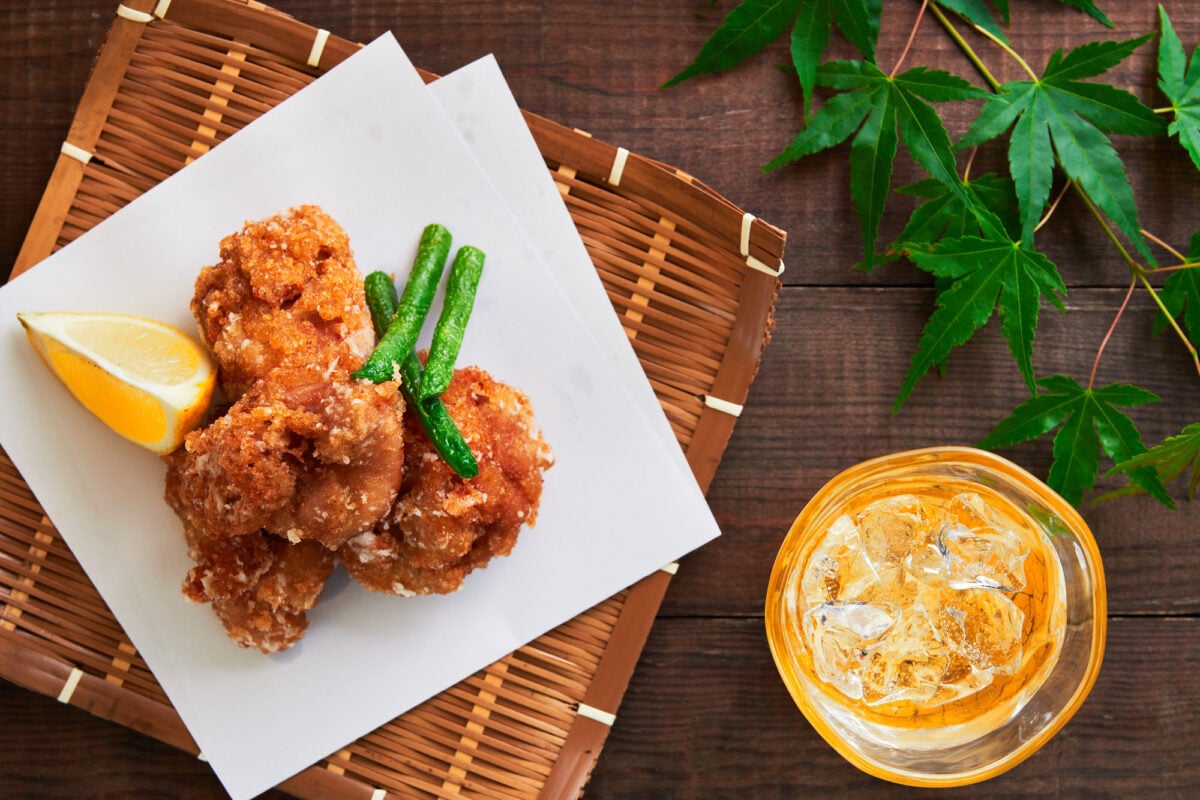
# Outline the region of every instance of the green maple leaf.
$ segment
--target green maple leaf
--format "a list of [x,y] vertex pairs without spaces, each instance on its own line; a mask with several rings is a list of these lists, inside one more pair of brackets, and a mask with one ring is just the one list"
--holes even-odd
[[1193,51],[1190,61],[1186,58],[1182,44],[1173,27],[1165,10],[1159,5],[1162,32],[1157,63],[1159,76],[1158,85],[1171,103],[1175,119],[1168,125],[1168,133],[1177,137],[1180,143],[1189,154],[1196,166],[1200,169],[1200,48]]
[[[988,10],[983,0],[933,0],[936,5],[954,12],[976,26],[985,30],[1004,43],[1008,43],[1003,30]],[[1009,12],[1007,0],[1001,0],[996,4],[1006,25],[1009,20]]]
[[[1052,443],[1053,460],[1046,482],[1073,505],[1079,506],[1085,493],[1093,487],[1099,470],[1099,458],[1101,450],[1118,464],[1125,463],[1147,451],[1132,420],[1118,409],[1160,401],[1159,396],[1129,384],[1114,384],[1097,389],[1086,388],[1067,376],[1054,375],[1037,381],[1040,392],[1015,409],[1009,417],[1001,421],[978,446],[990,449],[1009,446],[1041,437],[1058,428]],[[1127,473],[1132,483],[1169,506],[1172,502],[1156,471],[1151,466],[1134,466]]]
[[1094,203],[1126,234],[1149,264],[1155,261],[1142,234],[1131,187],[1123,165],[1107,134],[1152,135],[1163,133],[1164,125],[1157,115],[1128,92],[1106,84],[1080,80],[1100,75],[1118,64],[1150,37],[1144,36],[1133,40],[1092,42],[1066,53],[1059,49],[1050,58],[1042,76],[1038,80],[1009,82],[987,101],[958,147],[976,146],[1000,135],[1011,127],[1008,155],[1021,214],[1021,240],[1032,248],[1035,228],[1047,203],[1056,156],[1065,173],[1083,189]]
[[1151,469],[1163,483],[1170,483],[1190,470],[1187,494],[1189,500],[1194,499],[1197,489],[1200,485],[1200,423],[1194,423],[1187,426],[1177,435],[1169,437],[1159,444],[1142,453],[1117,463],[1110,473],[1121,473],[1130,474],[1138,470]]
[[1032,361],[1033,345],[1041,299],[1044,295],[1061,308],[1057,293],[1065,294],[1066,288],[1056,267],[1043,255],[1008,239],[964,236],[956,239],[943,239],[928,249],[909,245],[905,251],[917,266],[951,282],[938,292],[935,309],[927,322],[894,406],[897,410],[911,393],[917,381],[933,367],[943,363],[952,349],[965,343],[989,320],[996,309],[1000,311],[1002,332],[1031,392],[1036,390]]
[[[823,64],[816,75],[819,84],[843,91],[831,97],[790,144],[763,169],[768,170],[840,144],[853,135],[850,152],[851,194],[859,220],[865,253],[863,267],[873,267],[879,223],[891,185],[891,174],[899,142],[903,143],[911,156],[937,181],[962,197],[964,203],[973,207],[956,172],[951,141],[932,103],[973,99],[987,96],[982,90],[947,72],[918,67],[896,76],[887,76],[871,62],[842,61]],[[991,232],[998,225],[980,208],[981,222]]]
[[724,19],[722,23],[702,47],[695,59],[690,65],[663,84],[661,88],[666,88],[698,75],[717,72],[733,67],[761,51],[783,33],[795,19],[803,0],[742,0]]
[[958,192],[933,179],[928,179],[896,189],[897,193],[924,198],[924,202],[915,208],[904,228],[889,249],[890,253],[920,245],[931,246],[940,239],[953,239],[965,236],[984,236],[976,210],[981,207],[991,212],[1001,224],[1005,232],[1014,239],[1019,235],[1020,227],[1012,179],[991,173],[962,182],[963,192]]
[[830,0],[813,0],[802,5],[795,19],[791,34],[790,49],[793,64],[802,89],[805,120],[812,105],[813,93],[817,77],[817,70],[830,38],[831,18]]
[[663,84],[661,88],[666,88],[698,75],[719,72],[735,66],[760,52],[792,26],[790,49],[804,93],[806,105],[810,104],[816,67],[828,43],[831,27],[834,22],[844,36],[856,46],[865,59],[874,62],[883,0],[743,0],[729,12],[718,28],[705,43],[691,64]]
[[1088,14],[1098,21],[1110,28],[1115,27],[1111,21],[1095,4],[1092,0],[1059,0],[1063,3],[1081,10]]
[[[1192,345],[1200,347],[1200,268],[1184,268],[1171,273],[1166,280],[1160,292],[1160,299],[1173,318],[1182,319],[1184,328]],[[1188,256],[1188,261],[1193,263],[1200,262],[1200,230],[1192,235]],[[1156,321],[1155,332],[1160,332],[1167,324],[1161,313]]]

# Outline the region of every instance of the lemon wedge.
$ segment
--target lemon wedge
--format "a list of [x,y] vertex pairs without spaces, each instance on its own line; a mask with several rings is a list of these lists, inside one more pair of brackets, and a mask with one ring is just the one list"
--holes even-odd
[[120,435],[153,452],[164,455],[179,446],[187,432],[200,424],[212,398],[216,369],[207,352],[191,337],[171,326],[147,318],[115,313],[25,312],[16,314],[39,355],[79,402]]

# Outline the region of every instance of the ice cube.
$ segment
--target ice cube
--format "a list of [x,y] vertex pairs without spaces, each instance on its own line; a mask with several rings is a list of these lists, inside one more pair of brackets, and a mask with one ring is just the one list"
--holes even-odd
[[826,536],[812,554],[801,579],[801,590],[808,608],[830,601],[870,600],[880,595],[884,589],[894,590],[903,583],[904,577],[901,565],[874,561],[868,553],[861,535],[860,527],[847,515],[842,515],[831,524]]
[[955,522],[947,527],[942,538],[948,557],[948,575],[950,586],[959,589],[983,588],[1017,593],[1025,587],[1024,562],[1029,552],[1017,535],[993,528],[968,528]]
[[842,596],[844,583],[850,572],[851,562],[855,559],[859,540],[857,529],[849,515],[841,515],[831,524],[826,535],[810,557],[801,580],[801,590],[807,606],[812,607],[833,600],[837,600]]
[[809,609],[801,618],[806,640],[811,643],[814,668],[820,678],[832,684],[850,698],[862,698],[863,690],[860,674],[863,660],[872,645],[891,628],[899,617],[899,609],[893,605],[858,602],[828,602]]
[[948,583],[950,574],[950,556],[945,544],[944,526],[938,535],[928,537],[923,543],[913,549],[905,560],[905,568],[915,581],[929,587],[942,587]]
[[999,591],[983,588],[973,588],[946,593],[942,606],[932,618],[938,636],[955,651],[967,659],[973,668],[993,674],[1012,674],[1019,665],[1022,649],[1021,644],[1025,615],[1012,600]]
[[868,557],[876,564],[901,564],[913,547],[926,539],[930,525],[925,507],[917,497],[910,495],[897,495],[872,503],[860,514],[858,520],[859,529]]
[[924,703],[932,699],[940,690],[952,656],[950,648],[936,637],[926,613],[919,602],[903,610],[899,621],[869,648],[862,659],[861,685],[863,701],[870,705],[900,702]]

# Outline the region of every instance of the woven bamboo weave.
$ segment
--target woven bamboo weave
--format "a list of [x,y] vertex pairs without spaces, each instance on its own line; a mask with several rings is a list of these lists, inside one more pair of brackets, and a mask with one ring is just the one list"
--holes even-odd
[[[708,489],[769,338],[785,234],[750,216],[689,175],[529,113],[525,118],[700,486]],[[13,272],[18,275],[192,161],[356,51],[360,45],[332,36],[260,4],[241,0],[128,0],[119,8]],[[598,755],[671,576],[668,569],[655,573],[281,784],[285,791],[306,798],[374,797],[381,791],[412,798],[560,798],[580,795]],[[7,457],[0,450],[0,676],[195,753],[196,747],[158,684]]]

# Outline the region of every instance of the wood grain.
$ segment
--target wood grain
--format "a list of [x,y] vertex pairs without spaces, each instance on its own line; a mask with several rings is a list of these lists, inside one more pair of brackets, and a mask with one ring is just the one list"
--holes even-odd
[[[994,322],[950,357],[945,377],[926,376],[900,411],[891,408],[934,298],[928,277],[908,265],[888,265],[868,274],[851,268],[861,256],[844,148],[765,174],[760,171],[802,125],[798,90],[777,64],[787,59],[783,41],[741,68],[663,91],[656,87],[688,63],[733,2],[639,0],[611,7],[580,0],[437,1],[281,0],[275,6],[312,24],[362,42],[392,29],[415,63],[438,74],[494,52],[522,107],[690,173],[789,234],[788,261],[772,342],[708,496],[725,535],[682,561],[591,781],[589,798],[910,797],[921,795],[857,773],[821,741],[790,702],[767,653],[760,612],[769,570],[788,525],[814,491],[840,470],[868,456],[930,444],[977,442],[1026,392]],[[1003,777],[945,797],[1190,797],[1200,781],[1200,707],[1200,592],[1194,579],[1200,560],[1200,504],[1185,501],[1178,512],[1137,497],[1083,509],[1105,556],[1111,616],[1106,660],[1096,690],[1073,721],[1041,752]],[[48,0],[0,9],[0,275],[12,264],[117,3],[106,0]],[[42,696],[0,682],[0,797],[208,798],[221,790],[203,762]],[[1037,240],[1068,280],[1067,314],[1043,306],[1035,359],[1039,376],[1059,372],[1084,380],[1128,284],[1127,268],[1078,201],[1069,195]],[[1134,383],[1161,394],[1164,402],[1130,412],[1150,443],[1200,418],[1196,373],[1174,337],[1150,335],[1155,311],[1139,292],[1100,361],[1098,381]],[[1145,228],[1181,248],[1195,228],[1200,180],[1183,151],[1171,141],[1118,137]],[[1128,38],[1158,29],[1155,2],[1099,2],[1117,25],[1111,32],[1058,2],[1014,3],[1011,38],[1036,69],[1056,50],[1097,38]],[[973,69],[927,14],[906,65],[930,64],[979,80]],[[1166,104],[1155,85],[1153,41],[1108,76],[1154,105]],[[919,3],[888,0],[879,61],[889,69],[903,48]],[[1189,0],[1164,2],[1186,47],[1200,42],[1200,15]],[[1050,443],[1041,441],[1003,451],[1032,472],[1046,474]],[[979,49],[1002,80],[1020,79],[1020,69],[987,44]],[[912,206],[893,201],[884,217],[882,239],[899,232]],[[950,104],[941,110],[952,132],[961,133],[974,110]],[[1004,154],[984,147],[972,167],[974,174],[1002,167]],[[897,185],[919,175],[903,153],[895,170]],[[834,43],[834,55],[852,56],[845,43]]]

